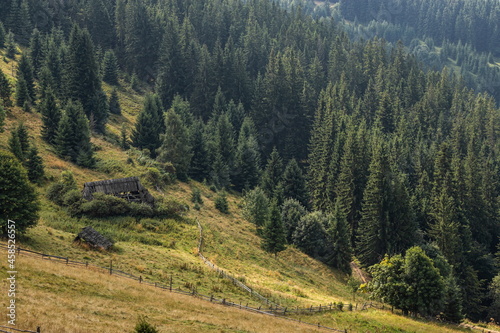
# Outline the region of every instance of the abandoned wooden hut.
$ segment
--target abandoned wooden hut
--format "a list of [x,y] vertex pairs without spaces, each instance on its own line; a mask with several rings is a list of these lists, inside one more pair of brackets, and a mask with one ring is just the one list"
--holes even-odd
[[138,177],[130,177],[128,178],[114,179],[84,183],[83,198],[89,201],[93,199],[93,193],[100,192],[109,195],[113,195],[126,200],[130,202],[145,203],[153,205],[155,200],[153,196],[148,191],[139,181]]
[[107,250],[113,246],[113,242],[112,242],[103,236],[90,226],[86,226],[82,230],[77,236],[74,241],[83,241],[95,248]]

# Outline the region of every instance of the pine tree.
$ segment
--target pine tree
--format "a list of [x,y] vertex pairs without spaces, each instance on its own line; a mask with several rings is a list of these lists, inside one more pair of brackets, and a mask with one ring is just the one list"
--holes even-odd
[[12,154],[21,162],[25,161],[24,160],[24,156],[22,150],[20,141],[16,131],[12,131],[8,141],[9,149]]
[[170,108],[165,115],[165,128],[166,126],[165,134],[159,135],[163,143],[157,151],[158,155],[157,159],[162,162],[171,162],[175,168],[178,178],[186,181],[192,154],[191,148],[189,144],[189,133],[180,116],[176,114],[173,108]]
[[2,234],[7,234],[8,228],[7,222],[9,219],[16,222],[16,230],[19,234],[25,232],[27,228],[34,226],[38,220],[39,204],[36,193],[30,185],[26,172],[19,161],[12,154],[0,150],[0,188],[3,188],[0,192],[0,212],[1,230]]
[[112,114],[121,115],[121,106],[120,106],[118,94],[116,89],[113,89],[111,92],[109,99],[109,113]]
[[286,241],[285,232],[283,226],[279,209],[276,201],[274,200],[271,204],[270,208],[269,219],[264,227],[263,233],[263,237],[261,245],[264,250],[268,252],[272,253],[277,257],[278,253],[286,249]]
[[124,123],[121,128],[120,137],[120,147],[124,150],[126,150],[130,148],[129,141],[127,135],[127,129]]
[[164,124],[163,113],[161,103],[157,95],[150,95],[145,96],[143,111],[138,116],[135,127],[131,135],[132,145],[140,149],[148,149],[152,158],[156,158],[157,154],[157,150],[161,144],[160,136],[164,131]]
[[348,274],[352,273],[350,264],[352,259],[352,249],[349,237],[350,236],[349,227],[346,217],[341,210],[337,202],[334,215],[330,219],[330,223],[328,231],[331,241],[331,245],[332,247],[331,252],[326,259],[326,262],[330,265]]
[[237,190],[242,190],[246,188],[250,189],[254,187],[258,184],[260,172],[260,154],[258,144],[256,138],[256,132],[251,118],[245,118],[241,127],[237,145],[235,167],[235,173],[233,177],[233,181]]
[[61,120],[61,112],[57,104],[55,96],[51,88],[49,88],[42,99],[39,105],[38,109],[42,117],[42,138],[47,142],[51,144],[55,144],[55,139],[57,134],[60,118]]
[[299,166],[295,159],[291,159],[288,163],[283,174],[282,180],[283,190],[283,195],[285,199],[293,198],[299,201],[303,206],[307,207],[308,203],[306,187],[305,180],[303,176],[302,171]]
[[6,48],[6,53],[5,53],[8,58],[13,59],[17,53],[17,46],[15,42],[15,38],[14,33],[11,32],[10,29],[6,36],[5,46]]
[[4,106],[9,106],[11,105],[11,101],[10,99],[12,94],[12,90],[11,85],[6,76],[0,68],[0,98]]
[[192,157],[189,170],[189,176],[194,179],[198,181],[203,181],[204,179],[208,179],[210,171],[208,151],[207,150],[207,144],[204,138],[204,125],[202,119],[195,119],[191,125],[189,131],[189,143],[191,147],[193,156]]
[[4,48],[5,44],[6,35],[6,31],[4,26],[2,22],[0,20],[0,48]]
[[17,78],[16,91],[15,97],[17,106],[23,107],[26,102],[30,103],[31,99],[29,93],[28,85],[25,79],[22,76]]
[[4,127],[5,123],[6,113],[5,109],[1,103],[0,104],[0,133],[3,133],[4,131]]
[[31,182],[39,184],[43,180],[44,174],[44,170],[43,159],[39,156],[38,151],[35,145],[31,145],[31,147],[27,155],[25,165],[28,172],[28,177]]
[[368,180],[363,197],[363,202],[358,237],[357,247],[358,257],[364,265],[369,266],[379,262],[387,252],[387,231],[388,226],[387,197],[387,182],[386,175],[388,171],[386,163],[385,153],[380,143],[376,143],[369,169],[370,174]]
[[41,69],[42,63],[44,59],[44,54],[42,42],[42,38],[39,30],[35,28],[31,35],[30,44],[29,49],[30,47],[30,58],[32,63],[33,71],[34,78],[38,78],[38,75]]
[[108,83],[112,85],[114,85],[118,84],[118,62],[115,53],[111,50],[106,51],[106,52],[104,56],[103,67],[103,81]]
[[[28,90],[29,101],[35,102],[36,98],[36,94],[34,80],[34,72],[32,64],[30,58],[23,53],[18,64],[17,73],[17,77],[18,81],[21,77],[25,81],[27,92]],[[17,105],[22,106],[22,103]]]
[[255,225],[259,234],[261,233],[262,229],[265,225],[269,219],[270,210],[270,204],[269,200],[263,191],[258,187],[245,193],[243,204],[243,215],[247,220]]
[[30,15],[30,9],[29,5],[28,0],[22,0],[20,5],[19,14],[19,18],[20,20],[18,24],[20,30],[17,32],[19,40],[22,45],[28,45],[29,39],[33,28]]
[[273,198],[275,196],[275,192],[278,186],[282,179],[283,167],[283,163],[281,158],[276,148],[274,148],[267,162],[267,164],[261,179],[261,187],[269,198]]

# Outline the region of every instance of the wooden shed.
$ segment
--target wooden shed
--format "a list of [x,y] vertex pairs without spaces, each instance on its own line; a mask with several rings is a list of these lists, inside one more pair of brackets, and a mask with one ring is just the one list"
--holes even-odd
[[88,244],[95,248],[98,248],[106,250],[110,249],[113,245],[113,243],[105,237],[103,236],[90,226],[86,226],[82,230],[77,236],[74,241],[84,241]]
[[88,182],[84,184],[83,194],[83,198],[89,201],[93,199],[93,193],[100,192],[109,195],[113,195],[131,202],[145,203],[153,205],[155,200],[153,196],[148,191],[139,181],[138,177],[128,177],[130,178],[125,178],[105,180],[102,181]]

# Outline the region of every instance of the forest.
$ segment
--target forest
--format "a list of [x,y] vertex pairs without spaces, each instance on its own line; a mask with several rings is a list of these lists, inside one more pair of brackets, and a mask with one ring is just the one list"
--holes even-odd
[[[107,136],[123,149],[139,149],[157,168],[161,178],[174,170],[179,181],[200,180],[216,188],[243,194],[246,217],[257,225],[265,248],[277,255],[288,243],[336,268],[349,272],[353,257],[383,285],[372,285],[374,295],[406,312],[458,321],[464,316],[474,320],[500,317],[500,277],[498,273],[499,216],[500,114],[494,96],[473,90],[451,70],[434,71],[409,52],[402,42],[387,43],[383,38],[352,38],[350,31],[329,16],[315,16],[300,6],[282,7],[280,3],[267,0],[70,0],[66,1],[0,0],[0,45],[7,58],[20,57],[14,84],[0,71],[0,120],[14,104],[29,112],[39,112],[43,120],[42,137],[61,157],[91,169],[96,162],[91,136]],[[408,1],[400,3],[402,10],[393,23],[420,31],[436,41],[449,53],[475,63],[478,71],[486,71],[490,60],[472,59],[477,52],[488,52],[498,57],[500,9],[495,1]],[[123,128],[120,138],[114,138],[105,128],[110,114],[121,114],[116,92],[106,95],[102,84],[114,85],[127,84],[144,94],[144,105],[132,129]],[[35,184],[41,175],[38,152],[29,143],[21,123],[11,134],[9,147]],[[386,4],[374,1],[341,1],[339,7],[347,19],[367,23],[371,12]],[[429,281],[424,287],[435,298],[421,300],[405,288],[416,280]],[[425,275],[418,279],[407,272],[415,269]]]

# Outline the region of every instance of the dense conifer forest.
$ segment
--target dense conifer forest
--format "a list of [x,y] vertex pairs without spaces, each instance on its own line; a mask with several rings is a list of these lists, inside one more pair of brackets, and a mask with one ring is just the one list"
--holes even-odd
[[[452,70],[433,71],[393,37],[390,44],[381,38],[353,38],[352,29],[332,18],[331,7],[321,9],[263,0],[70,0],[59,2],[32,0],[0,0],[0,46],[11,59],[22,49],[14,85],[0,71],[0,119],[14,104],[29,112],[39,112],[43,120],[42,137],[61,157],[86,168],[94,168],[96,161],[91,136],[107,136],[106,124],[110,114],[121,114],[116,92],[106,95],[102,82],[114,86],[125,84],[144,94],[144,105],[132,130],[122,132],[121,149],[138,149],[155,161],[161,174],[174,170],[179,181],[202,180],[218,189],[243,193],[245,216],[257,225],[265,249],[278,256],[288,242],[331,266],[349,273],[353,257],[381,283],[371,286],[375,295],[406,312],[458,321],[464,316],[476,320],[493,317],[500,321],[500,277],[498,271],[500,168],[500,114],[493,95],[475,92]],[[402,29],[418,31],[443,47],[446,57],[456,57],[459,65],[469,63],[486,76],[488,71],[500,51],[499,6],[495,1],[406,1],[396,3],[402,10],[391,23]],[[30,148],[22,127],[12,133],[10,150],[26,169],[33,183],[42,177],[37,149]],[[371,21],[370,13],[388,4],[378,1],[341,1],[337,6],[346,19],[361,24]],[[411,288],[422,282],[419,295]],[[225,208],[221,195],[221,212]]]

